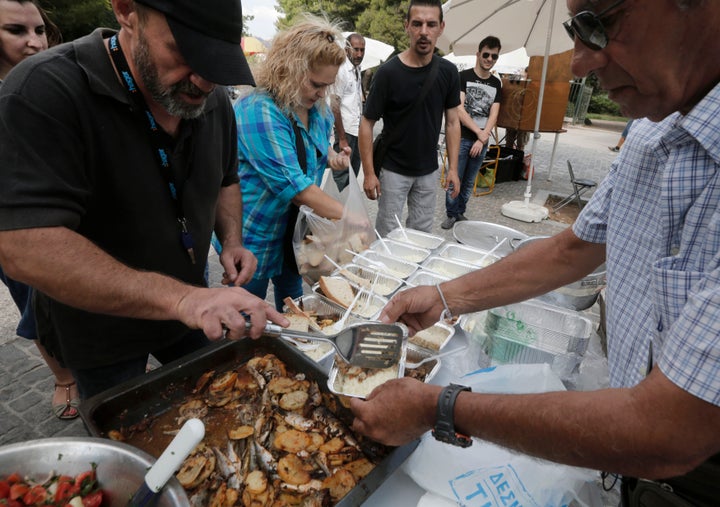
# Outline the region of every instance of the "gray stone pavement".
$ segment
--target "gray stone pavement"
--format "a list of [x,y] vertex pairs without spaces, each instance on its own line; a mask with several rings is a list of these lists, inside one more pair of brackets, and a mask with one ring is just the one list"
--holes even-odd
[[[51,412],[52,376],[32,342],[16,336],[15,329],[19,315],[5,287],[0,286],[0,445],[40,438],[63,436],[86,436],[87,432],[81,420],[63,421],[56,419]],[[552,180],[548,180],[548,167],[554,139],[552,134],[543,134],[537,144],[535,160],[535,176],[532,186],[532,202],[543,203],[548,194],[568,195],[571,190],[565,160],[571,160],[577,176],[602,181],[615,155],[606,148],[615,145],[624,124],[614,125],[602,125],[606,128],[566,125],[567,133],[561,134],[557,145]],[[549,235],[561,231],[567,225],[546,220],[540,223],[525,223],[505,217],[500,212],[502,204],[515,200],[523,200],[527,181],[499,183],[488,196],[472,197],[466,215],[469,219],[492,222],[511,227],[529,235]],[[439,187],[434,232],[452,239],[452,230],[444,231],[439,227],[445,215],[443,192]],[[211,255],[211,286],[219,285],[220,270],[216,255]],[[369,201],[368,206],[372,218],[376,212],[376,204]]]

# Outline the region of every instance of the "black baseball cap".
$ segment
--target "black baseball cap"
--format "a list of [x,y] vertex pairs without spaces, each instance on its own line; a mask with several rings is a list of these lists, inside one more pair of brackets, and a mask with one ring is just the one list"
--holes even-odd
[[242,9],[240,0],[135,0],[164,14],[182,56],[193,71],[209,82],[224,85],[256,85],[241,46],[242,30]]

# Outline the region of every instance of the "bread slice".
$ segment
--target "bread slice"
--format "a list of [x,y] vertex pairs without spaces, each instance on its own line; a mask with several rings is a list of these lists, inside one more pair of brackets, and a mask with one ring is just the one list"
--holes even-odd
[[309,319],[303,315],[291,314],[285,314],[285,317],[291,322],[287,329],[291,330],[304,332],[308,332],[309,328]]
[[343,307],[348,308],[353,302],[355,295],[353,288],[347,280],[339,277],[329,277],[321,276],[319,282],[320,288],[325,296]]
[[[309,327],[315,331],[322,331],[321,327],[317,323],[315,319],[306,312],[301,309],[295,302],[292,298],[287,297],[283,300],[291,313],[302,317],[306,319],[308,323]],[[307,331],[308,329],[304,330]]]
[[450,333],[446,328],[435,325],[419,332],[409,338],[409,342],[425,348],[437,351],[445,344]]

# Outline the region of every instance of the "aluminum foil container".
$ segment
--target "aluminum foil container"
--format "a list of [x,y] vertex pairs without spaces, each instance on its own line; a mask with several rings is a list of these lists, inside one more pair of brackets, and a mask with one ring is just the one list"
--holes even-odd
[[437,322],[436,324],[415,334],[415,335],[408,338],[409,343],[421,348],[428,350],[432,353],[436,353],[445,347],[455,334],[455,327],[446,324],[442,322]]
[[450,278],[431,271],[421,268],[411,275],[407,280],[407,284],[410,286],[433,285],[451,280]]
[[405,365],[407,348],[403,347],[402,356],[397,364],[387,369],[365,369],[369,374],[367,378],[362,381],[352,380],[348,383],[338,367],[336,355],[328,376],[327,386],[331,393],[341,396],[361,398],[366,398],[374,388],[389,380],[396,378],[402,378],[405,373]]
[[486,338],[483,348],[494,364],[524,364],[547,363],[564,379],[578,367],[587,348],[592,330],[592,321],[573,311],[548,305],[538,301],[531,300],[525,302],[492,309],[488,311],[485,322],[485,332]]
[[[311,314],[336,321],[340,319],[345,312],[338,306],[318,294],[308,294],[295,299],[294,300],[298,307]],[[280,337],[292,345],[305,355],[328,370],[331,364],[335,349],[331,344],[324,342],[299,343],[294,339],[281,336]],[[347,326],[364,320],[350,314],[346,321]],[[289,309],[285,306],[284,313],[291,313]]]
[[418,264],[398,259],[388,255],[369,250],[367,250],[356,256],[353,261],[356,264],[370,267],[376,270],[401,279],[405,279],[418,269]]
[[412,376],[417,379],[427,383],[433,379],[441,368],[441,358],[434,358],[421,365],[415,369],[411,369],[407,367],[407,363],[410,362],[415,363],[430,356],[434,355],[434,352],[408,343],[406,355],[406,366],[404,376]]
[[479,267],[486,267],[500,259],[500,257],[493,254],[487,255],[488,251],[483,250],[463,245],[450,243],[445,245],[438,251],[437,256],[464,263],[473,265]]
[[389,255],[405,261],[418,264],[423,262],[430,256],[431,252],[429,249],[418,247],[408,243],[404,243],[394,240],[387,239],[383,240],[377,240],[370,245],[370,250],[386,255]]
[[451,260],[438,256],[432,256],[423,263],[422,267],[427,270],[432,271],[443,276],[453,279],[461,276],[478,269],[478,267],[471,264]]
[[[365,291],[360,297],[350,311],[351,316],[365,320],[376,320],[382,310],[388,303],[388,298]],[[314,293],[321,296],[329,304],[336,307],[343,315],[346,309],[333,301],[329,300],[323,292],[319,283],[315,283],[311,288]],[[340,277],[351,285],[356,296],[360,288],[356,284],[344,278]]]
[[387,238],[397,241],[411,244],[415,246],[431,250],[437,249],[445,240],[443,237],[412,229],[404,228],[403,229],[397,228],[388,233]]
[[[374,293],[385,297],[389,297],[397,291],[405,282],[399,278],[390,275],[368,267],[354,264],[348,264],[341,267],[353,274],[362,278],[368,281]],[[332,276],[342,276],[341,270],[335,270]]]

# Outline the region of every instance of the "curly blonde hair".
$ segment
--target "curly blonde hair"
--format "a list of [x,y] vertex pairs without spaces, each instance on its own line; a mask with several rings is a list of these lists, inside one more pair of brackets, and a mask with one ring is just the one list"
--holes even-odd
[[[338,25],[320,17],[305,15],[296,24],[276,35],[265,60],[257,71],[256,80],[258,87],[267,91],[282,109],[289,111],[301,103],[301,88],[307,79],[308,72],[313,71],[322,66],[329,65],[339,66],[346,60],[345,43]],[[325,107],[325,101],[319,101],[319,107]]]

